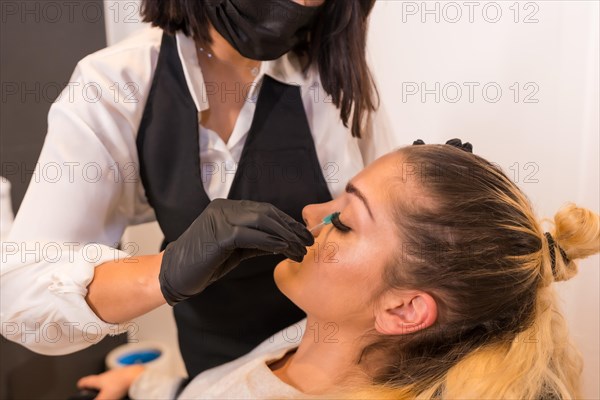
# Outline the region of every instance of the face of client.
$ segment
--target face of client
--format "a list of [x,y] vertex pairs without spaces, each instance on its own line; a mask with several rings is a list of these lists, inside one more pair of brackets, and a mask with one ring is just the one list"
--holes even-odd
[[389,240],[395,237],[395,230],[390,218],[386,187],[392,172],[390,167],[396,160],[392,157],[384,157],[362,172],[349,182],[346,192],[331,202],[304,207],[303,216],[309,228],[320,223],[325,216],[337,211],[341,213],[339,219],[340,224],[330,224],[313,233],[316,241],[300,264],[288,259],[277,266],[275,273],[275,281],[282,292],[307,313],[323,321],[360,321],[364,323],[372,316],[365,306],[370,300],[370,296],[380,282],[380,275],[384,265],[391,255],[396,243]]
[[[276,283],[280,290],[307,314],[307,331],[295,357],[297,362],[300,355],[325,377],[328,372],[330,377],[346,367],[351,367],[365,343],[358,340],[362,335],[374,329],[380,334],[402,334],[411,329],[421,329],[431,325],[436,319],[436,302],[427,293],[416,290],[386,290],[382,276],[385,267],[395,259],[401,246],[398,230],[392,212],[394,203],[398,197],[411,196],[410,184],[404,183],[398,179],[401,172],[401,154],[395,151],[377,160],[351,180],[343,194],[331,202],[304,207],[303,216],[309,228],[318,224],[326,216],[336,211],[340,211],[339,223],[326,226],[315,233],[315,243],[300,264],[286,259],[276,267],[274,275]],[[311,389],[315,387],[315,377],[312,377]],[[314,349],[314,358],[310,356],[310,349]],[[303,385],[296,380],[297,387]]]

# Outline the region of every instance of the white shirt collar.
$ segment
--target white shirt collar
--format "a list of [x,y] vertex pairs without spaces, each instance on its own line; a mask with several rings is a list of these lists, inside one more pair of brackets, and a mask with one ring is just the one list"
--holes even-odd
[[[181,31],[177,31],[176,35],[178,52],[183,68],[185,77],[194,102],[198,111],[201,112],[207,110],[209,106],[207,95],[202,72],[198,62],[197,51],[194,41],[191,37],[187,36]],[[311,73],[304,76],[298,58],[291,52],[275,60],[262,62],[259,74],[259,79],[265,74],[285,84],[300,86],[304,86]]]
[[199,65],[196,48],[194,41],[191,37],[186,36],[182,31],[177,31],[176,35],[178,52],[183,68],[185,77],[193,99],[199,113],[209,108],[208,100],[202,72]]

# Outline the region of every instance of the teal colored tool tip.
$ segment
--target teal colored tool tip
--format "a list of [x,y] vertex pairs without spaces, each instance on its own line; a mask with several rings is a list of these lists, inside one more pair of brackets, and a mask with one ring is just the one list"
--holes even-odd
[[315,230],[319,228],[332,223],[332,219],[338,217],[340,214],[340,212],[335,212],[325,217],[322,221],[322,222],[317,225],[313,227],[309,230],[311,233]]

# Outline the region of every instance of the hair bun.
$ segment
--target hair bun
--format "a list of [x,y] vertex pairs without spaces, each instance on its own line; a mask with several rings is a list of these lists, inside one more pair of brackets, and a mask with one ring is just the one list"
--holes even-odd
[[563,250],[569,260],[562,260],[562,257],[556,257],[556,263],[555,280],[560,281],[569,279],[577,273],[577,266],[573,261],[587,257],[596,254],[600,251],[600,217],[594,212],[585,208],[579,207],[572,203],[568,203],[557,212],[554,217],[555,232],[551,233],[559,249]]

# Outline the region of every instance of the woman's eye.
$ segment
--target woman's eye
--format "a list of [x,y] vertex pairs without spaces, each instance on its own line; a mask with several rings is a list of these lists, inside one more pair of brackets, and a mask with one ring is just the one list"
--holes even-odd
[[333,226],[338,230],[345,233],[345,232],[349,232],[351,229],[351,228],[342,223],[339,218],[339,214],[337,212],[332,218],[332,220],[331,221]]

